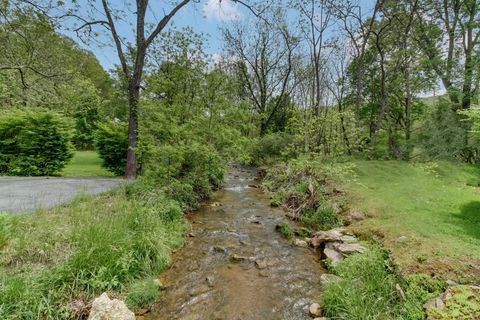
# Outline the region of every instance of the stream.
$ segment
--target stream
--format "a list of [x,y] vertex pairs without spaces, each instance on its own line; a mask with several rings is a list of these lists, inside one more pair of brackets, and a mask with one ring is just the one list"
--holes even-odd
[[295,246],[275,231],[275,225],[286,221],[285,213],[282,209],[270,207],[268,197],[260,188],[250,187],[255,184],[256,170],[241,168],[232,168],[227,176],[225,188],[213,194],[211,202],[189,216],[191,228],[185,247],[175,254],[171,268],[163,273],[160,279],[165,288],[147,318],[151,320],[176,319],[193,320],[226,319],[230,320],[271,319],[311,319],[308,310],[311,303],[318,302],[321,294],[320,285],[320,277],[325,271],[319,261],[319,257],[312,249]]

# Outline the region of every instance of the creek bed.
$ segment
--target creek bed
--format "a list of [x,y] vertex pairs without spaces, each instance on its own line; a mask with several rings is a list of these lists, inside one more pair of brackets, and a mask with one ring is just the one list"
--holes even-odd
[[257,319],[289,319],[296,320],[311,319],[308,310],[311,303],[318,302],[321,294],[320,277],[325,271],[320,264],[318,255],[311,249],[293,246],[290,241],[283,238],[275,230],[276,225],[285,221],[285,212],[278,208],[270,208],[268,196],[260,189],[254,187],[256,171],[250,169],[233,168],[228,175],[225,188],[215,193],[211,202],[188,217],[191,225],[190,235],[184,248],[174,255],[172,267],[161,275],[161,281],[165,288],[147,318],[151,320],[176,319],[190,320],[221,319],[240,319],[244,320]]

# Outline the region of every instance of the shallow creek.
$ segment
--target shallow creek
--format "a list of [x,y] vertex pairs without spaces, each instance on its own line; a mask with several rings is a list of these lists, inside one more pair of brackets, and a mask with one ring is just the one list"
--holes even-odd
[[293,246],[289,240],[284,239],[275,230],[276,225],[285,221],[285,214],[281,209],[269,207],[269,198],[260,189],[248,186],[254,183],[256,171],[232,168],[227,178],[225,188],[215,193],[210,204],[205,205],[202,209],[190,215],[191,235],[187,240],[186,246],[174,255],[172,267],[161,275],[161,281],[166,288],[148,316],[148,320],[179,319],[192,320],[223,319],[227,320],[274,319],[311,319],[308,312],[310,304],[319,300],[320,294],[320,276],[324,271],[316,254],[311,249]]

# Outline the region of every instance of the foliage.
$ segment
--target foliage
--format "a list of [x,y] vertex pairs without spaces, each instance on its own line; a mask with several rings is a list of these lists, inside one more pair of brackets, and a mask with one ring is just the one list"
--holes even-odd
[[0,173],[12,175],[31,175],[35,176],[56,174],[66,165],[73,155],[71,142],[72,134],[71,125],[68,120],[56,112],[44,110],[13,110],[3,114],[0,120]]
[[122,175],[125,171],[127,148],[128,148],[127,137],[127,124],[117,121],[110,121],[98,125],[95,135],[95,147],[103,161],[102,165],[107,169],[116,175]]
[[307,227],[316,230],[329,230],[343,225],[343,221],[335,212],[331,207],[319,207],[315,209],[304,210],[300,219],[303,224]]
[[269,159],[273,159],[281,157],[286,149],[292,142],[293,138],[290,134],[283,132],[278,132],[274,133],[269,133],[261,137],[258,144],[255,157],[258,159],[257,162],[265,161]]
[[76,130],[73,141],[75,145],[77,150],[87,150],[93,148],[94,140],[94,132],[96,128],[97,130],[96,124],[99,119],[98,109],[94,108],[90,109],[79,111],[74,116],[75,120],[75,124]]
[[293,237],[294,236],[294,232],[291,227],[288,223],[283,223],[276,226],[276,229],[284,238],[289,239]]
[[440,102],[425,119],[425,122],[421,129],[419,137],[419,145],[423,147],[424,152],[428,159],[458,160],[462,160],[474,163],[479,151],[474,149],[478,149],[480,146],[479,142],[469,141],[468,130],[469,125],[462,116],[452,111],[451,104],[444,100],[440,100]]
[[186,204],[188,208],[194,208],[198,206],[199,202],[208,198],[213,189],[218,188],[222,182],[225,172],[225,164],[216,151],[210,146],[197,143],[193,143],[189,145],[178,145],[174,146],[168,145],[155,147],[151,146],[144,152],[142,157],[144,174],[148,176],[150,180],[162,179],[163,180],[167,179],[171,182],[167,187],[167,193],[176,199]]
[[480,139],[480,108],[479,106],[475,106],[468,110],[461,112],[461,114],[463,114],[467,116],[472,123],[471,132],[476,139]]
[[[288,124],[287,129],[291,136],[289,146],[282,152],[286,157],[291,158],[297,157],[303,154],[313,153],[318,154],[322,154],[327,157],[339,157],[347,155],[351,152],[352,144],[355,140],[355,136],[358,134],[358,130],[351,125],[354,123],[354,114],[349,111],[339,112],[333,108],[325,116],[321,117],[312,110],[305,110],[298,111],[296,115],[291,117]],[[343,129],[339,131],[340,128],[345,128],[343,133]]]
[[94,143],[94,133],[97,128],[97,125],[105,112],[107,102],[101,99],[99,90],[88,80],[77,79],[77,80],[72,81],[73,88],[65,91],[63,98],[65,112],[71,116],[75,122],[75,134],[73,140],[73,142],[77,150],[92,150]]
[[403,289],[407,300],[401,304],[398,311],[401,316],[400,319],[424,319],[425,315],[424,309],[422,303],[427,301],[435,297],[444,290],[445,284],[438,279],[433,278],[426,274],[412,274],[406,276],[403,280]]
[[[345,259],[333,268],[333,272],[343,279],[341,281],[328,284],[324,290],[323,300],[326,316],[338,319],[403,319],[424,319],[423,305],[427,300],[436,296],[441,292],[442,287],[439,281],[423,275],[412,276],[404,281],[392,272],[393,267],[387,253],[379,247],[375,247],[362,254],[355,254]],[[396,289],[397,284],[406,288],[405,292],[406,300],[402,300]]]
[[291,159],[285,164],[279,164],[268,169],[263,183],[265,188],[271,192],[271,204],[275,206],[282,205],[293,212],[291,213],[303,223],[305,227],[315,230],[325,230],[340,226],[344,223],[333,207],[331,202],[334,201],[341,210],[344,203],[341,194],[337,195],[334,199],[330,196],[335,193],[335,184],[345,180],[348,177],[353,176],[353,165],[348,162],[331,162],[319,157],[317,158],[307,158]]
[[0,41],[3,46],[3,53],[0,58],[0,104],[5,107],[13,107],[21,105],[32,107],[42,107],[61,110],[67,114],[73,107],[70,103],[71,92],[78,91],[79,83],[86,83],[96,89],[103,97],[108,98],[111,94],[111,81],[109,76],[92,53],[83,49],[71,39],[66,37],[55,30],[55,22],[47,16],[45,11],[40,11],[27,6],[16,5],[16,1],[9,1],[2,10],[2,15],[0,19]]
[[479,317],[480,313],[480,300],[478,290],[467,286],[457,287],[449,289],[452,297],[446,301],[445,306],[442,311],[438,308],[434,308],[428,312],[428,316],[439,320],[458,319],[475,319]]
[[[162,35],[162,40],[158,47],[153,48],[153,62],[159,67],[147,77],[146,95],[150,97],[142,106],[140,117],[140,152],[145,163],[144,169],[148,170],[150,153],[162,152],[162,148],[170,149],[173,157],[182,157],[181,153],[186,153],[189,144],[194,144],[193,149],[199,149],[194,145],[197,143],[210,149],[198,153],[212,153],[213,150],[227,160],[252,163],[255,144],[255,137],[251,134],[255,128],[251,121],[252,117],[246,104],[241,101],[235,101],[235,80],[226,72],[219,68],[208,69],[205,62],[204,37],[189,30],[183,31],[173,30]],[[172,150],[179,146],[180,151]]]

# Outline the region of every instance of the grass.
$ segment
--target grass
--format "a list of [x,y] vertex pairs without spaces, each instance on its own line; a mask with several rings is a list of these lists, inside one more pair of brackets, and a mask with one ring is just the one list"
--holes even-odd
[[480,166],[445,163],[415,164],[397,161],[356,161],[356,179],[352,179],[346,187],[349,194],[353,196],[351,200],[353,206],[368,213],[372,217],[354,226],[358,233],[379,235],[387,248],[392,251],[393,256],[403,272],[422,272],[471,281],[479,281],[480,275],[468,268],[478,264],[480,257],[480,191]]
[[93,151],[76,151],[74,156],[70,163],[65,167],[61,173],[62,176],[70,177],[91,176],[115,176],[110,172],[102,167],[102,161],[99,156],[97,152]]
[[282,223],[278,225],[277,224],[276,229],[284,238],[289,239],[293,237],[294,236],[294,232],[291,227],[288,223]]
[[127,298],[130,306],[151,302],[158,291],[151,280],[169,265],[171,250],[182,245],[185,222],[182,209],[178,203],[170,199],[163,191],[144,187],[138,182],[101,196],[80,198],[68,205],[30,215],[0,216],[0,246],[2,250],[0,257],[0,319],[64,319],[81,318],[88,309],[88,303],[94,297],[105,291],[114,292]]
[[135,282],[129,287],[128,294],[126,299],[126,303],[129,308],[141,307],[146,306],[150,306],[157,300],[160,289],[158,283],[155,283],[155,279],[151,278],[146,278]]
[[[351,208],[367,212],[370,218],[347,226],[364,240],[371,240],[370,248],[365,253],[349,256],[336,266],[326,263],[329,269],[344,280],[326,285],[322,299],[325,315],[332,319],[380,320],[388,319],[401,320],[425,319],[424,303],[442,293],[447,278],[468,282],[477,282],[480,278],[480,197],[480,166],[441,162],[416,164],[398,161],[373,161],[355,160],[332,162],[316,158],[300,158],[269,169],[263,185],[272,192],[273,204],[286,206],[291,209],[301,209],[299,217],[304,227],[315,230],[336,227],[342,222],[336,211],[343,216]],[[453,304],[444,319],[456,319],[455,312],[467,310],[476,319],[478,305],[471,301],[472,292],[459,297],[464,300]]]
[[[342,278],[339,282],[335,282],[325,285],[323,297],[323,303],[326,316],[333,319],[377,320],[390,319],[394,320],[406,319],[412,320],[416,319],[421,320],[426,319],[423,310],[423,304],[430,299],[437,296],[443,289],[442,282],[431,278],[427,275],[416,275],[407,277],[403,279],[399,277],[393,272],[394,267],[387,252],[374,244],[366,253],[351,255],[330,270]],[[404,299],[397,290],[396,286],[400,286],[404,293]]]

